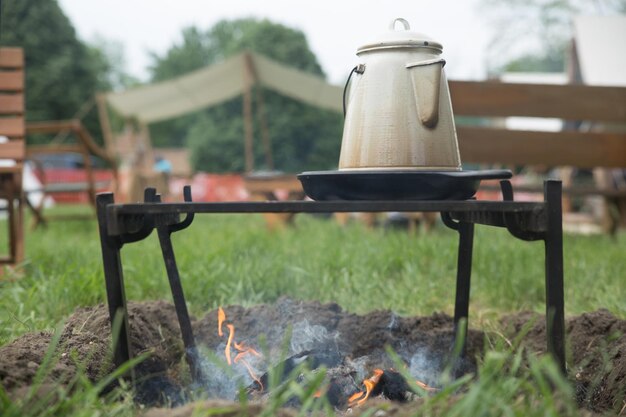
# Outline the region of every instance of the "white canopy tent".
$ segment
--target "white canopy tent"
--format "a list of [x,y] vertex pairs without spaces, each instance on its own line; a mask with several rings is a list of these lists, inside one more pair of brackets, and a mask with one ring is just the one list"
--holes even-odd
[[618,15],[616,16],[579,16],[574,20],[575,40],[582,79],[586,85],[626,86],[626,46],[626,16]]
[[337,111],[342,111],[342,88],[331,84],[320,77],[284,65],[256,53],[248,52],[234,56],[214,65],[198,70],[174,79],[124,91],[107,93],[106,98],[111,107],[125,117],[134,118],[147,124],[172,118],[223,102],[242,94],[255,83],[297,100],[326,109]]

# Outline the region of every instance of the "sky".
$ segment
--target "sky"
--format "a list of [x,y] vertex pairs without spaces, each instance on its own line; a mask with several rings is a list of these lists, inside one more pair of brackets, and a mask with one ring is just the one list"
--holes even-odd
[[204,31],[220,20],[247,17],[265,18],[303,31],[310,45],[331,82],[341,85],[358,59],[355,54],[357,48],[387,30],[390,21],[399,16],[409,21],[412,30],[423,33],[443,44],[443,56],[446,60],[446,71],[449,78],[460,79],[484,79],[486,75],[486,48],[491,36],[479,9],[480,0],[337,0],[333,2],[325,0],[227,0],[59,0],[60,5],[75,27],[80,38],[89,42],[98,37],[123,43],[126,71],[146,82],[149,75],[147,68],[151,62],[149,51],[162,55],[174,44],[180,42],[182,29],[193,24]]

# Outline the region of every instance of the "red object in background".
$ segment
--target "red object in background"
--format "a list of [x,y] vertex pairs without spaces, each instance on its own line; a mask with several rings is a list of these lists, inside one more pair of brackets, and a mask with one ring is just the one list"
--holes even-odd
[[[483,180],[481,183],[481,187],[477,192],[475,196],[477,200],[491,200],[502,201],[502,194],[500,190],[499,180]],[[517,201],[542,202],[544,198],[543,194],[534,192],[519,192],[514,192],[514,200]],[[515,175],[510,181],[515,191],[515,187],[518,186],[528,185],[531,180],[523,175]],[[491,187],[485,190],[485,186]]]
[[[501,191],[499,191],[499,180],[481,180],[481,186],[474,197],[478,200],[491,200],[502,201],[502,196]],[[489,189],[485,189],[484,186],[492,187]]]
[[[74,183],[87,183],[87,175],[85,170],[72,168],[45,168],[45,180],[47,185]],[[89,197],[86,191],[84,192],[64,192],[54,193],[49,196],[54,199],[55,203],[64,204],[89,203]],[[110,170],[104,170],[92,169],[94,177],[96,183],[106,183],[110,186],[96,189],[97,192],[111,191],[110,185],[112,184],[113,174]],[[35,174],[40,182],[43,182],[42,175],[35,169]]]
[[[191,179],[183,179],[175,178],[170,180],[170,200],[182,200],[183,190],[184,185],[191,185],[193,201],[200,202],[247,201],[250,194],[246,191],[242,176],[237,174],[220,174],[198,173]],[[86,172],[80,169],[62,168],[47,168],[45,171],[48,184],[61,183],[77,183],[86,182]],[[480,184],[492,186],[492,190],[479,189],[475,197],[480,200],[502,200],[498,180],[485,180]],[[54,193],[51,197],[58,203],[64,204],[69,203],[88,203],[88,195],[85,191],[78,193]],[[113,175],[110,170],[97,170],[93,170],[95,181],[99,183],[112,183]],[[525,201],[543,201],[543,196],[539,193],[526,193],[518,192],[515,196],[516,200]],[[517,176],[511,180],[513,185],[524,184],[524,176]],[[97,189],[97,192],[111,191],[111,187]],[[41,181],[40,174],[36,172],[37,178]]]
[[[249,195],[245,188],[242,176],[235,174],[218,174],[198,173],[191,179],[180,179],[176,178],[170,180],[170,198],[174,200],[182,200],[183,192],[183,186],[191,184],[193,200],[199,202],[246,201]],[[47,184],[69,183],[86,183],[87,176],[85,170],[73,168],[45,168],[45,178]],[[84,192],[63,192],[50,195],[57,204],[79,204],[88,203],[88,194]],[[113,176],[111,170],[100,170],[94,169],[93,172],[96,183],[105,183],[112,184]],[[111,191],[111,187],[96,189],[97,192]],[[39,172],[35,171],[38,180],[42,182],[42,176]]]
[[233,174],[220,174],[198,173],[191,179],[174,179],[170,180],[170,197],[175,200],[182,200],[183,187],[190,184],[191,188],[193,201],[200,202],[244,201],[248,199],[249,195],[245,188],[243,179],[241,175]]

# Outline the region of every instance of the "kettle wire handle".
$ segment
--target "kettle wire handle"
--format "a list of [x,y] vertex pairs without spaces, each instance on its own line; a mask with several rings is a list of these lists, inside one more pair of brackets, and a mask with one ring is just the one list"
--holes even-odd
[[402,18],[395,18],[395,19],[391,21],[389,26],[389,30],[395,30],[396,23],[399,22],[400,22],[406,31],[410,30],[410,25],[408,21]]
[[343,90],[343,115],[345,120],[346,112],[346,96],[349,85],[351,78],[354,73],[363,74],[365,70],[365,65],[363,64],[357,64],[351,71],[349,75]]

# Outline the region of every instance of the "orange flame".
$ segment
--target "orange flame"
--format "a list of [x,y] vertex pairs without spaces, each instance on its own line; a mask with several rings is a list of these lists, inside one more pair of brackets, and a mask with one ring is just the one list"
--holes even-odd
[[416,384],[421,388],[429,392],[433,392],[438,390],[437,389],[432,387],[431,387],[425,383],[418,380],[415,380]]
[[224,320],[225,322],[226,316],[224,310],[220,307],[218,309],[218,334],[221,338],[223,335],[222,327]]
[[234,337],[234,326],[230,324],[225,325],[229,329],[229,334],[225,350],[225,354],[228,365],[232,365],[231,356],[231,344]]
[[358,392],[349,397],[348,402],[351,403],[355,402],[358,399],[362,397],[365,393],[366,392],[361,391],[359,392]]
[[[234,339],[235,329],[232,324],[225,324],[229,332],[227,343],[224,351],[227,363],[232,366],[233,362],[243,364],[246,368],[252,379],[258,383],[260,390],[264,390],[263,385],[260,379],[254,372],[251,365],[245,360],[245,356],[249,354],[259,357],[263,357],[260,353],[251,347],[246,346],[244,342],[237,343]],[[226,319],[226,315],[223,309],[219,306],[218,311],[218,335],[223,337],[222,326]],[[231,350],[231,345],[238,352],[233,360]]]
[[247,347],[244,342],[238,343],[235,342],[234,345],[235,349],[236,349],[241,352],[240,355],[249,353],[254,355],[258,357],[262,357],[262,356],[259,352],[254,349],[250,347]]
[[[248,371],[249,374],[252,378],[259,386],[259,390],[262,391],[264,390],[264,387],[261,381],[255,373],[249,363],[244,359],[240,359],[241,363],[245,366]],[[239,361],[236,357],[235,359],[235,364]]]
[[382,375],[383,375],[384,371],[380,369],[374,369],[374,375],[362,381],[366,388],[365,392],[362,391],[354,394],[349,398],[349,406],[360,406],[369,398],[370,394],[379,382]]

